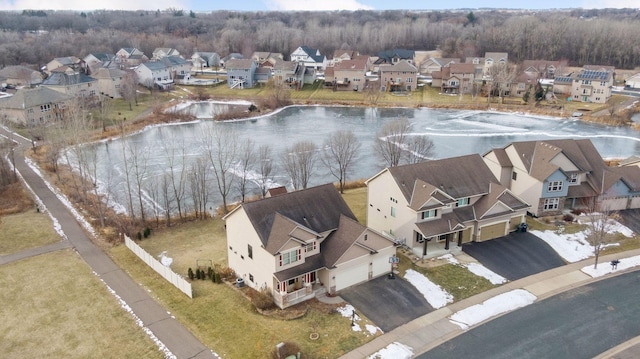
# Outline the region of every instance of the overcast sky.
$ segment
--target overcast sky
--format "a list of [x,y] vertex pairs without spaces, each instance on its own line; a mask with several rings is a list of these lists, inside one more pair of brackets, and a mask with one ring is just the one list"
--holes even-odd
[[398,0],[394,1],[386,0],[158,0],[154,1],[144,0],[110,0],[106,1],[68,0],[0,0],[0,10],[46,9],[55,10],[84,10],[107,9],[136,10],[152,10],[172,8],[199,11],[230,10],[251,11],[288,10],[352,10],[363,9],[378,10],[401,9],[419,10],[444,9],[507,8],[532,9],[572,8],[640,8],[640,0],[539,0],[535,1],[491,0],[478,1],[474,0],[439,1],[429,0]]

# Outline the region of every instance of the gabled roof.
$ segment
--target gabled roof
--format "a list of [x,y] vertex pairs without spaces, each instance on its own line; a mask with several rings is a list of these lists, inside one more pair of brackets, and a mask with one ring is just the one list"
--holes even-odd
[[388,50],[379,52],[378,55],[379,58],[377,62],[382,61],[387,63],[391,63],[393,61],[390,59],[394,58],[405,59],[403,60],[409,59],[413,60],[415,54],[415,50],[401,49],[394,49],[392,50]]
[[[488,218],[492,216],[504,214],[506,212],[513,212],[519,210],[529,208],[528,204],[518,198],[505,187],[497,183],[491,183],[489,193],[481,198],[475,203],[473,205],[476,215],[478,219]],[[496,213],[490,214],[489,213],[492,209],[502,204],[503,210]]]
[[395,72],[399,71],[414,72],[418,72],[417,68],[413,65],[405,60],[400,60],[397,64],[393,65],[384,65],[380,66],[380,72]]
[[451,74],[474,74],[475,72],[475,66],[472,64],[463,64],[451,63],[448,68]]
[[82,61],[78,58],[74,56],[69,56],[65,57],[61,57],[55,58],[51,61],[56,61],[62,65],[70,66],[75,65],[81,62]]
[[437,188],[452,198],[461,198],[489,193],[489,184],[499,182],[478,154],[469,155],[424,162],[415,164],[392,167],[388,169],[409,204],[411,203],[416,181],[420,180]]
[[311,48],[304,45],[300,47],[309,57],[315,61],[315,62],[320,63],[324,61],[325,57],[326,56],[322,55],[318,49]]
[[334,71],[360,71],[364,72],[367,68],[367,59],[363,58],[357,58],[359,59],[345,60],[335,65]]
[[70,74],[58,72],[53,72],[47,79],[43,81],[42,86],[65,86],[79,84],[84,83],[88,83],[98,81],[95,79],[90,77],[83,73]]
[[96,58],[98,60],[102,62],[106,62],[111,61],[115,58],[115,55],[114,54],[104,53],[91,53],[86,56],[85,55],[85,59],[90,56],[92,56]]
[[464,224],[457,215],[453,212],[449,212],[442,215],[442,217],[438,219],[429,221],[421,222],[416,223],[416,225],[424,237],[432,237],[437,235],[444,234],[459,230],[466,228]]
[[343,254],[355,243],[357,239],[366,229],[366,227],[355,220],[341,214],[339,221],[338,229],[329,236],[321,245],[321,252],[325,260],[325,266],[329,268],[333,267]]
[[151,61],[140,64],[139,66],[148,68],[149,70],[154,71],[158,71],[165,70],[168,68],[166,64],[160,61]]
[[230,59],[225,65],[225,66],[228,70],[239,69],[251,69],[255,64],[254,60],[252,59]]
[[583,69],[582,71],[578,73],[575,77],[576,80],[582,80],[605,81],[609,81],[612,77],[613,76],[612,72],[604,71],[599,71],[589,70]]
[[0,101],[0,108],[11,109],[20,109],[22,110],[36,106],[53,103],[60,103],[72,99],[72,97],[65,94],[46,87],[39,87],[31,89],[19,89],[13,96],[1,98]]
[[620,161],[619,164],[619,166],[627,166],[636,164],[640,162],[640,156],[633,155],[629,157]]
[[33,73],[39,74],[39,72],[33,69],[29,68],[25,66],[17,65],[12,66],[8,66],[0,69],[0,77],[15,79],[22,79],[24,78],[29,81]]
[[119,78],[123,77],[126,73],[125,71],[115,68],[99,68],[96,72],[95,74],[91,75],[91,77],[98,79],[106,79]]
[[525,168],[532,177],[542,181],[560,168],[550,161],[559,153],[563,153],[581,172],[591,172],[597,169],[602,169],[605,165],[602,159],[593,145],[590,140],[579,140],[566,139],[562,140],[530,141],[512,143]]
[[305,227],[314,232],[321,233],[337,229],[341,214],[356,220],[355,216],[332,184],[324,185],[267,198],[258,201],[241,204],[266,249],[267,248],[271,233],[274,228],[276,217],[286,218],[296,224]]
[[185,65],[189,64],[189,62],[180,56],[172,55],[170,56],[163,57],[163,58],[159,60],[166,65],[168,67],[176,66]]

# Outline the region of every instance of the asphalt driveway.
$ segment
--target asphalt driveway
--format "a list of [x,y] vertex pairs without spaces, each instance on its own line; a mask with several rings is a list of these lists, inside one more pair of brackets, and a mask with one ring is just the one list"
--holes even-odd
[[621,218],[621,223],[623,224],[635,232],[635,233],[640,234],[640,209],[631,209],[627,210],[623,210],[618,212],[618,213]]
[[411,284],[397,275],[394,279],[390,279],[385,275],[364,283],[344,290],[339,293],[342,298],[351,304],[357,311],[362,313],[371,320],[384,332],[388,332],[410,321],[428,313],[434,310],[428,303],[422,294]]
[[515,232],[506,236],[499,238],[483,242],[472,242],[463,245],[462,250],[467,254],[473,257],[489,269],[511,281],[516,280],[538,273],[561,266],[566,264],[562,258],[547,244],[539,238],[528,232],[522,233]]

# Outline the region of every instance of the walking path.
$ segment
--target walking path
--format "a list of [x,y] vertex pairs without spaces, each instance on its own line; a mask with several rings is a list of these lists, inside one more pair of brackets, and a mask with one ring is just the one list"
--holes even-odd
[[68,240],[63,240],[58,242],[38,247],[25,250],[15,253],[0,256],[0,266],[27,258],[67,248],[71,248],[71,244]]
[[[421,354],[465,332],[457,325],[451,323],[448,317],[461,310],[479,304],[498,295],[517,289],[524,289],[536,296],[538,301],[577,287],[610,277],[612,275],[594,278],[582,272],[581,269],[586,266],[593,265],[593,258],[569,264],[511,282],[485,292],[452,304],[427,314],[378,337],[372,341],[340,357],[342,359],[358,359],[365,358],[379,351],[395,341],[413,348],[415,356]],[[640,352],[640,336],[620,345],[603,354],[602,358],[612,358],[614,353],[619,358],[636,357]],[[611,260],[618,259],[624,261],[624,257],[629,257],[640,255],[640,248],[622,253],[601,256],[599,262],[601,266],[608,266]],[[614,273],[619,275],[623,271]],[[638,270],[637,268],[628,271]]]
[[[149,329],[159,342],[158,345],[162,350],[164,345],[172,355],[178,358],[220,358],[203,344],[188,330],[168,313],[166,309],[152,299],[148,293],[135,282],[108,257],[98,246],[94,244],[75,218],[55,194],[51,192],[41,177],[37,174],[25,163],[24,152],[31,144],[27,139],[12,135],[13,140],[19,141],[20,145],[15,151],[15,166],[26,182],[40,199],[49,211],[58,221],[68,239],[49,246],[1,257],[0,261],[14,261],[21,255],[36,255],[38,251],[55,250],[55,246],[72,246],[93,270],[115,294],[131,308],[132,313],[140,319],[145,327]],[[5,129],[0,128],[0,133],[9,137]]]

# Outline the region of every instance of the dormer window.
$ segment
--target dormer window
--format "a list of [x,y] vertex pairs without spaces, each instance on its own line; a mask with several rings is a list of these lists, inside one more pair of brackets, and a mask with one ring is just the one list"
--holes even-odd
[[469,205],[470,201],[470,199],[471,198],[468,197],[464,198],[458,199],[457,203],[457,207],[460,207]]
[[571,185],[579,184],[578,183],[578,174],[571,174],[568,179],[568,183]]
[[433,210],[429,210],[422,212],[421,219],[426,219],[433,218],[437,217],[437,209],[431,209]]

